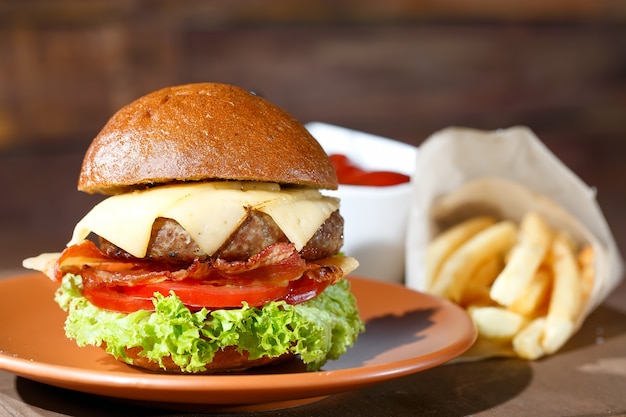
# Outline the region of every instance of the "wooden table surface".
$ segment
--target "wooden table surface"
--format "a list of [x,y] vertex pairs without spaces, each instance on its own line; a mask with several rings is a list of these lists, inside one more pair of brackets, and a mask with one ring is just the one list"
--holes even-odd
[[[199,50],[218,38],[220,47],[213,51],[223,59],[218,66],[209,55],[197,54],[194,67],[185,68],[184,76],[168,81],[211,79],[258,86],[263,93],[305,121],[329,122],[419,145],[432,131],[453,124],[492,129],[527,123],[556,155],[598,192],[598,200],[620,248],[626,247],[626,150],[624,112],[623,41],[622,28],[572,27],[502,28],[494,33],[482,27],[443,28],[438,26],[423,27],[405,26],[381,28],[329,28],[323,34],[310,28],[257,31],[250,29],[231,34],[218,28],[205,33],[196,29],[186,33],[184,51]],[[626,414],[626,289],[623,282],[558,354],[533,362],[514,359],[495,359],[472,363],[450,364],[360,390],[332,396],[310,405],[257,415],[300,416],[405,416],[409,415],[474,416],[609,416]],[[99,198],[78,193],[75,188],[82,155],[90,139],[85,137],[55,146],[28,146],[0,151],[0,273],[3,278],[25,272],[19,266],[24,257],[61,248],[69,238],[74,224]],[[49,386],[0,371],[0,415],[22,416],[152,416],[202,415],[201,411],[189,413],[152,409]],[[265,47],[263,54],[248,44],[254,38]],[[505,61],[487,60],[495,53],[502,53]],[[474,58],[459,58],[469,48]],[[287,49],[279,42],[292,36]],[[460,69],[465,65],[473,71],[470,75]],[[308,48],[307,54],[299,54],[299,47]],[[122,84],[130,89],[132,84],[127,78]]]

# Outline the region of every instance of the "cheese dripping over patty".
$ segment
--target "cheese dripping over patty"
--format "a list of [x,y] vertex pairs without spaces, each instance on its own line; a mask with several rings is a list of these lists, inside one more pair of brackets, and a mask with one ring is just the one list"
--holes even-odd
[[211,255],[220,248],[245,219],[249,209],[258,210],[271,216],[297,250],[301,250],[330,215],[339,208],[339,199],[325,196],[315,189],[303,188],[281,188],[278,184],[268,183],[223,181],[225,182],[205,182],[160,186],[145,190],[112,196],[97,204],[75,227],[69,246],[81,242],[92,232],[140,259],[146,255],[154,221],[160,217],[177,221],[205,253]]

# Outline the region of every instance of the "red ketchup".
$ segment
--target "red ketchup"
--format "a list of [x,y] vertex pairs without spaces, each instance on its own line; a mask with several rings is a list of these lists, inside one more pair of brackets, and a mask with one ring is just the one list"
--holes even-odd
[[404,174],[388,171],[367,171],[355,165],[347,156],[340,154],[331,154],[329,157],[337,174],[338,180],[340,184],[349,185],[374,186],[390,186],[408,182],[410,181],[410,177]]

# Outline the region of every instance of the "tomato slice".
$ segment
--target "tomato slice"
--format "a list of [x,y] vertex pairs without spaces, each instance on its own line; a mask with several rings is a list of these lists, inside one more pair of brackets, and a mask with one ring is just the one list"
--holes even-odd
[[114,287],[101,286],[92,288],[85,287],[83,290],[84,297],[92,304],[100,308],[126,313],[131,313],[140,310],[154,310],[154,305],[152,301],[152,297],[136,296],[128,296],[122,292],[123,287]]
[[289,286],[289,292],[284,298],[287,303],[293,305],[299,304],[314,298],[328,287],[329,283],[328,281],[320,281],[308,278],[302,278],[298,280],[291,282]]
[[165,296],[169,296],[171,290],[179,297],[183,304],[193,311],[197,311],[204,307],[210,310],[226,308],[239,308],[245,302],[254,307],[259,307],[273,301],[285,300],[288,304],[298,304],[313,298],[319,294],[328,286],[329,282],[320,282],[310,278],[304,277],[283,287],[277,286],[262,286],[258,285],[248,286],[213,285],[190,281],[183,281],[177,282],[167,281],[158,283],[128,287],[119,286],[109,287],[103,285],[91,288],[84,288],[83,294],[90,302],[100,308],[128,313],[140,310],[154,310],[154,306],[152,301],[154,293],[159,293]]
[[124,287],[123,291],[125,295],[151,298],[155,292],[167,296],[173,291],[189,309],[201,309],[202,307],[219,308],[241,307],[243,302],[255,307],[263,305],[283,297],[288,293],[290,287],[270,286],[263,286],[257,285],[249,286],[214,285],[195,282],[167,282],[131,287]]

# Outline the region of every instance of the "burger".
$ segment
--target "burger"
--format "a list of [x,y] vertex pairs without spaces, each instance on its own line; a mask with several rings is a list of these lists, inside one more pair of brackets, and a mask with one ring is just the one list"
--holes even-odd
[[343,219],[339,212],[339,199],[323,195],[322,189],[337,189],[337,176],[326,153],[308,131],[291,115],[258,95],[234,86],[212,83],[198,83],[165,88],[142,97],[117,111],[91,143],[83,159],[77,190],[106,196],[77,223],[65,250],[24,260],[24,267],[41,271],[60,284],[54,298],[67,315],[64,332],[80,346],[97,345],[124,363],[159,372],[198,373],[238,371],[296,357],[312,371],[347,351],[364,327],[346,277],[359,263],[340,252],[343,241]]

